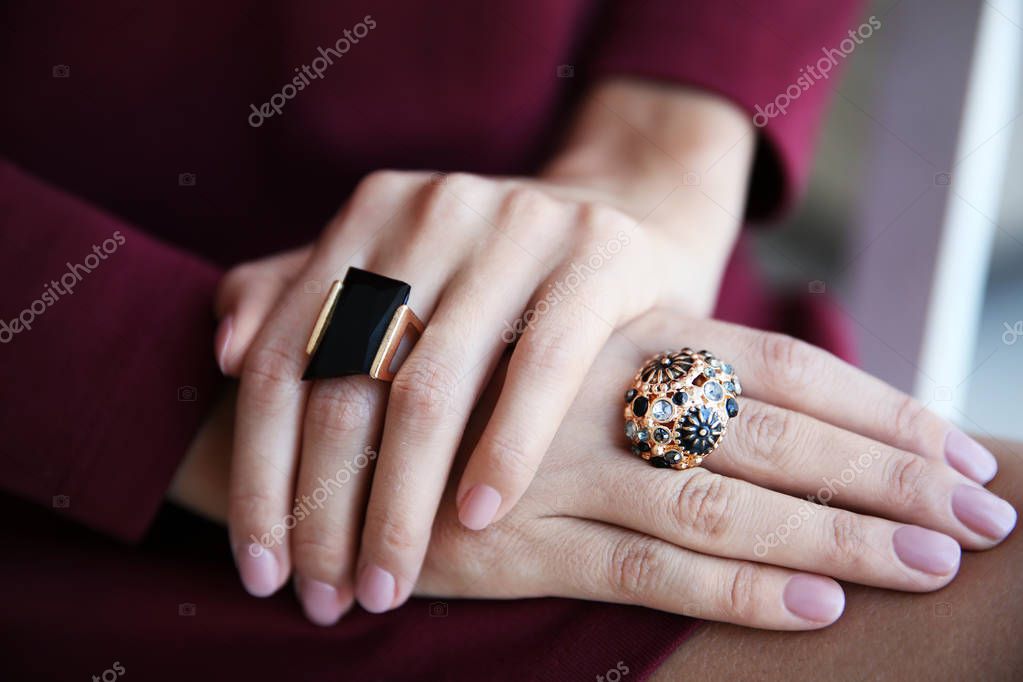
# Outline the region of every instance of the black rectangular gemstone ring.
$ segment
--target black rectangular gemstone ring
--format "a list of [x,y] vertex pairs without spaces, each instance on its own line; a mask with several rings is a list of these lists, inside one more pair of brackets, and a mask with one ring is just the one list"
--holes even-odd
[[367,374],[376,379],[390,382],[395,375],[392,365],[402,341],[411,329],[419,337],[425,326],[407,305],[412,288],[407,283],[350,266],[343,280],[335,280],[329,290],[307,344],[306,351],[310,359],[302,380],[308,380]]

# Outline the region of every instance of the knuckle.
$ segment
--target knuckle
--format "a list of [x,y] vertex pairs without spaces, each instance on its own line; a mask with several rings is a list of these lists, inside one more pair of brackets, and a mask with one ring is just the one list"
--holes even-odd
[[865,531],[862,521],[855,513],[841,510],[836,510],[829,523],[824,557],[829,565],[848,567],[855,567],[862,564],[866,548]]
[[504,434],[496,434],[490,437],[487,444],[488,466],[499,474],[503,478],[509,478],[515,480],[529,480],[536,473],[537,465],[529,456],[521,440],[514,439]]
[[780,389],[786,391],[795,391],[806,387],[817,370],[817,365],[811,345],[783,334],[767,333],[760,337],[758,350],[761,362],[771,380]]
[[354,195],[358,199],[369,199],[373,200],[384,197],[393,196],[393,193],[408,182],[408,174],[404,172],[390,169],[383,169],[369,173],[358,183]]
[[557,209],[557,201],[539,190],[525,185],[516,185],[507,190],[500,209],[500,229],[518,234],[525,240],[542,239],[552,233],[548,219]]
[[252,389],[249,394],[258,402],[272,405],[283,391],[297,387],[301,369],[299,360],[279,343],[261,344],[246,356],[242,373],[242,382]]
[[420,543],[415,533],[409,524],[400,519],[383,519],[378,524],[375,532],[370,536],[377,538],[377,544],[388,554],[395,556],[407,555],[418,549]]
[[265,521],[269,510],[275,509],[281,504],[280,500],[268,492],[259,488],[241,491],[230,491],[228,503],[229,511],[229,525],[247,537],[250,533],[257,536],[270,530],[269,527],[256,527],[260,524],[267,525],[273,525]]
[[368,389],[359,385],[358,381],[346,378],[341,380],[317,382],[310,397],[306,413],[307,427],[320,432],[331,440],[340,440],[349,435],[366,429],[374,418],[373,399]]
[[395,377],[390,390],[391,400],[395,402],[399,410],[407,414],[418,414],[427,419],[433,419],[453,408],[453,403],[460,382],[458,374],[446,364],[422,352],[408,359]]
[[644,537],[638,538],[631,537],[619,541],[613,546],[610,555],[609,577],[612,591],[632,602],[638,602],[656,592],[662,561],[656,540]]
[[899,508],[914,507],[920,502],[927,487],[926,483],[929,467],[923,458],[907,453],[900,453],[890,457],[884,469],[883,480],[885,487],[885,496],[890,504]]
[[580,355],[572,339],[569,325],[562,326],[558,325],[526,334],[520,342],[520,347],[524,365],[540,375],[548,375],[553,372],[560,374],[573,370],[579,361]]
[[671,512],[676,522],[683,528],[688,528],[702,538],[711,540],[720,538],[728,529],[730,498],[734,496],[729,490],[724,477],[704,471],[695,471],[680,484],[671,502]]
[[920,427],[922,417],[926,413],[924,406],[911,396],[903,394],[897,399],[897,404],[894,414],[894,418],[889,420],[887,415],[882,415],[882,423],[890,422],[894,432],[891,437],[898,442],[916,442]]
[[291,544],[291,549],[296,572],[304,577],[318,580],[332,584],[337,580],[339,572],[344,568],[346,550],[342,539],[320,530],[311,530],[297,533]]
[[792,444],[797,440],[796,431],[799,427],[795,415],[787,410],[773,408],[747,401],[747,405],[744,419],[737,430],[741,435],[738,440],[741,445],[739,449],[744,457],[770,464],[775,461],[779,452],[792,450]]
[[760,572],[755,564],[743,561],[730,575],[726,591],[724,608],[728,616],[728,620],[739,622],[747,622],[753,620],[757,614],[759,603],[759,589],[761,578]]
[[591,238],[605,238],[611,234],[615,234],[619,231],[633,226],[635,222],[619,209],[602,202],[587,201],[579,204],[579,222]]

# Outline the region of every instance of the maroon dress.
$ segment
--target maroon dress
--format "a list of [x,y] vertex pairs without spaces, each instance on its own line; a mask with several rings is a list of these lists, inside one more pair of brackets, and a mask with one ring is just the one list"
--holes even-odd
[[[807,174],[812,138],[835,75],[801,88],[796,80],[860,23],[854,0],[584,2],[568,0],[247,3],[237,0],[118,3],[8,1],[0,11],[0,155],[0,354],[2,373],[0,501],[5,527],[0,574],[4,679],[242,679],[592,679],[624,664],[631,679],[643,679],[697,625],[692,619],[638,608],[564,600],[450,601],[442,608],[417,599],[384,616],[355,610],[330,629],[310,625],[287,592],[262,601],[246,595],[237,577],[223,530],[162,504],[168,482],[222,382],[212,356],[211,300],[219,275],[232,264],[310,241],[363,175],[380,168],[460,170],[496,174],[531,174],[547,159],[579,94],[595,81],[620,74],[713,90],[755,115],[795,83],[801,90],[785,114],[763,115],[748,213],[753,219],[776,215],[792,202]],[[718,316],[745,324],[788,331],[847,355],[846,337],[828,310],[767,298],[740,246],[724,281]]]

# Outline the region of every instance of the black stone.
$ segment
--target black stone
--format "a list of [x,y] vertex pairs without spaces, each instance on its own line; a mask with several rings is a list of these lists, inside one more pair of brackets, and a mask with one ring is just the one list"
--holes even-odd
[[412,288],[406,283],[356,268],[349,268],[336,301],[329,321],[303,375],[304,380],[328,378],[369,373],[375,356],[393,316],[397,309],[408,301]]
[[651,465],[657,468],[669,468],[670,466],[667,460],[663,457],[660,456],[650,457],[649,461]]
[[648,452],[652,449],[648,442],[640,442],[636,444],[635,448],[639,450],[642,454],[644,452]]
[[682,456],[680,452],[674,451],[667,451],[664,456],[665,461],[670,465],[676,465],[682,463]]
[[633,414],[638,417],[643,417],[647,411],[649,403],[648,398],[644,396],[638,396],[634,401],[632,407]]
[[725,408],[729,418],[733,418],[737,416],[739,412],[737,402],[734,398],[730,397],[726,400]]
[[637,394],[637,389],[631,388],[626,391],[625,396],[625,402],[630,403],[635,398]]
[[688,394],[682,391],[679,391],[673,395],[672,400],[676,405],[681,405],[685,404],[688,400]]

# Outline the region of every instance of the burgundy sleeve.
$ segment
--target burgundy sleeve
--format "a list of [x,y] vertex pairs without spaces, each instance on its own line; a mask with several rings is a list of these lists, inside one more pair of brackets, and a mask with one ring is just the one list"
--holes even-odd
[[0,298],[0,350],[3,368],[0,431],[3,435],[0,487],[121,540],[140,539],[165,495],[170,479],[217,391],[218,375],[213,358],[211,302],[219,272],[209,264],[157,241],[113,217],[51,187],[0,158],[0,263],[4,284]]
[[805,183],[809,170],[814,137],[838,71],[851,52],[881,26],[877,19],[860,19],[861,0],[771,0],[708,0],[688,2],[677,0],[622,0],[609,3],[606,13],[600,19],[599,41],[593,61],[585,67],[591,76],[627,75],[670,81],[712,91],[729,99],[750,115],[760,132],[747,212],[751,220],[776,216],[792,205]]

